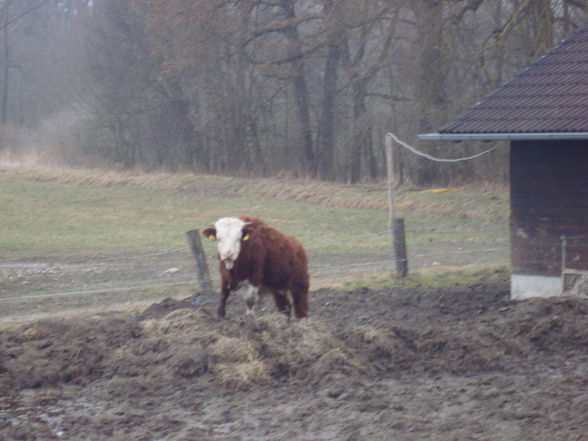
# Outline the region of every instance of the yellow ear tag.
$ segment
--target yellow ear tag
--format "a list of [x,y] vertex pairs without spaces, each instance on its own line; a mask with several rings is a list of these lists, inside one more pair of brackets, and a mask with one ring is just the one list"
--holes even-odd
[[242,238],[242,241],[246,241],[250,238],[250,234],[249,233],[245,234]]
[[209,237],[208,235],[208,239],[213,241],[216,240],[216,236],[214,235],[210,235]]

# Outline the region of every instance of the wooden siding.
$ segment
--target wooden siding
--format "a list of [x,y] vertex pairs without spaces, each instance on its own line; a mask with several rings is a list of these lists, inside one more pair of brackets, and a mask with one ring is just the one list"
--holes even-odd
[[562,265],[562,236],[566,236],[566,267],[588,271],[588,141],[519,141],[511,143],[511,215],[510,220],[511,230],[511,262],[513,274],[553,276],[560,276]]

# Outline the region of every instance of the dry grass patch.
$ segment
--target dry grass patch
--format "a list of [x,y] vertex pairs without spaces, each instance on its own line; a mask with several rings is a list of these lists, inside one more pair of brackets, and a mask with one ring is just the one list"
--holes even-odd
[[216,363],[236,363],[252,361],[257,358],[255,348],[252,343],[242,338],[225,337],[223,336],[209,348],[209,355],[212,361]]
[[[127,186],[165,191],[174,191],[191,194],[198,196],[262,198],[341,208],[387,210],[387,187],[385,182],[352,186],[305,179],[289,179],[269,178],[261,179],[224,176],[200,175],[189,173],[144,172],[139,170],[119,171],[96,169],[76,169],[49,167],[11,169],[11,173],[41,181],[53,181],[66,184],[82,185],[94,187]],[[396,199],[397,209],[403,212],[417,212],[425,214],[454,214],[457,206],[459,212],[471,217],[485,219],[492,218],[497,212],[506,216],[508,191],[505,185],[475,185],[457,189],[451,192],[412,191],[405,189],[398,190]],[[485,197],[489,200],[481,209],[476,202],[481,197]]]
[[194,352],[199,353],[201,348],[206,351],[207,369],[219,383],[228,388],[240,388],[255,384],[264,384],[274,381],[300,381],[304,380],[319,381],[333,373],[347,373],[353,370],[360,370],[361,362],[354,359],[346,345],[336,334],[332,327],[320,319],[314,318],[287,321],[286,317],[281,314],[274,314],[238,321],[213,319],[200,310],[177,310],[161,319],[143,321],[144,333],[152,342],[162,337],[170,345],[166,350],[184,354],[185,358],[190,356],[188,348],[196,348]]
[[[223,385],[230,388],[239,388],[254,384],[267,383],[270,379],[265,360],[261,360],[257,349],[258,342],[246,335],[241,335],[242,331],[239,323],[224,320],[220,321],[201,309],[179,309],[160,319],[146,320],[142,323],[147,337],[163,337],[170,345],[169,350],[183,354],[181,358],[173,357],[176,369],[180,369],[180,374],[185,376],[185,370],[189,376],[193,369],[203,371],[198,366],[202,364],[202,359],[206,358],[206,369]],[[206,351],[206,356],[201,353]]]
[[270,382],[270,378],[266,364],[259,360],[254,360],[243,363],[221,363],[212,367],[212,371],[215,375],[218,381],[225,386],[231,388],[238,388],[255,384],[261,384]]
[[262,357],[269,365],[271,374],[276,378],[281,378],[285,377],[290,380],[304,380],[319,381],[326,375],[336,372],[348,372],[359,367],[351,354],[332,328],[325,322],[315,318],[310,318],[293,322],[288,325],[284,325],[284,318],[277,314],[261,317],[255,327],[263,331],[259,333],[261,348],[260,352]]
[[401,348],[401,343],[393,333],[387,330],[368,325],[361,325],[355,327],[350,330],[351,334],[353,334],[360,340],[357,342],[361,348],[361,346],[370,347],[386,356],[391,356]]

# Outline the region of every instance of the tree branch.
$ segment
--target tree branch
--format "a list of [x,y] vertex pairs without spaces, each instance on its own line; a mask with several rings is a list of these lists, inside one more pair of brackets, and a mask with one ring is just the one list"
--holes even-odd
[[586,9],[588,6],[584,1],[578,0],[567,0],[567,3],[571,5],[582,9]]
[[484,0],[470,0],[453,19],[457,22],[460,22],[468,11],[472,11],[475,12],[480,7]]
[[15,22],[24,16],[34,11],[42,6],[48,1],[46,0],[41,0],[38,4],[32,7],[11,19],[7,21],[3,21],[5,22],[0,25],[0,30],[1,30]]

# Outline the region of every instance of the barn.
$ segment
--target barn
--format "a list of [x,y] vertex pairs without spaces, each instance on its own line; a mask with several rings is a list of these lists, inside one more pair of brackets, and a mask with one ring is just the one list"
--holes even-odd
[[437,133],[419,135],[421,139],[440,141],[508,141],[510,145],[510,232],[511,254],[511,298],[518,299],[567,295],[588,295],[588,26],[578,31],[520,73],[511,81],[489,95]]

